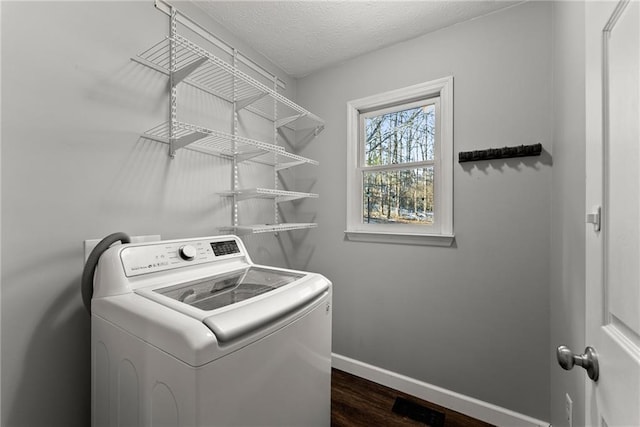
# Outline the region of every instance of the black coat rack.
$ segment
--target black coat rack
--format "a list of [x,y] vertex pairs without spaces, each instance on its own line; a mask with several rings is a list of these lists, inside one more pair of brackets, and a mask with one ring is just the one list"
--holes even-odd
[[459,152],[459,163],[474,161],[488,160],[509,158],[533,156],[539,156],[542,151],[542,143],[537,143],[537,144],[506,147],[494,149],[476,150],[475,151]]

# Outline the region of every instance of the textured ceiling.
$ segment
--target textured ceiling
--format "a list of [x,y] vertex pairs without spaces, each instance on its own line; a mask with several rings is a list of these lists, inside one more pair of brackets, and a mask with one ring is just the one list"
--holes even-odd
[[294,77],[301,77],[323,68],[374,50],[461,22],[522,2],[502,0],[449,1],[427,0],[382,0],[372,1],[352,0],[334,1],[330,0],[230,1],[207,0],[203,1],[193,0],[195,4],[232,33]]

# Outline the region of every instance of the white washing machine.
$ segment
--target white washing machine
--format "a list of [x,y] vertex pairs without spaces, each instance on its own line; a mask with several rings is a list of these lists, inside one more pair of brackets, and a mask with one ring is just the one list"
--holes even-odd
[[200,426],[330,426],[331,338],[331,283],[319,274],[254,265],[241,240],[233,235],[114,246],[102,254],[95,275],[92,303],[92,426]]

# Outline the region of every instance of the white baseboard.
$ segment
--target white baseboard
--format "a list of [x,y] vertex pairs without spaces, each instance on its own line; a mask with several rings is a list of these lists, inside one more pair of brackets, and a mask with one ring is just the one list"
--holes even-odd
[[332,353],[332,367],[416,397],[500,427],[550,427],[550,424],[516,412],[448,390],[399,374],[343,356]]

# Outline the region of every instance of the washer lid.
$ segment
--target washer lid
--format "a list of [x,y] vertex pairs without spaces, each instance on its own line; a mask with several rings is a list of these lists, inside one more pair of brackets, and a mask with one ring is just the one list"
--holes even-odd
[[142,289],[136,292],[199,320],[213,332],[218,342],[225,343],[247,336],[305,308],[314,305],[314,301],[328,292],[331,284],[325,277],[316,274],[251,266],[172,286],[152,290]]
[[249,267],[195,281],[155,290],[157,293],[204,311],[210,311],[243,301],[264,293],[269,292],[304,277],[303,274],[281,271],[276,271],[264,268],[250,266]]

